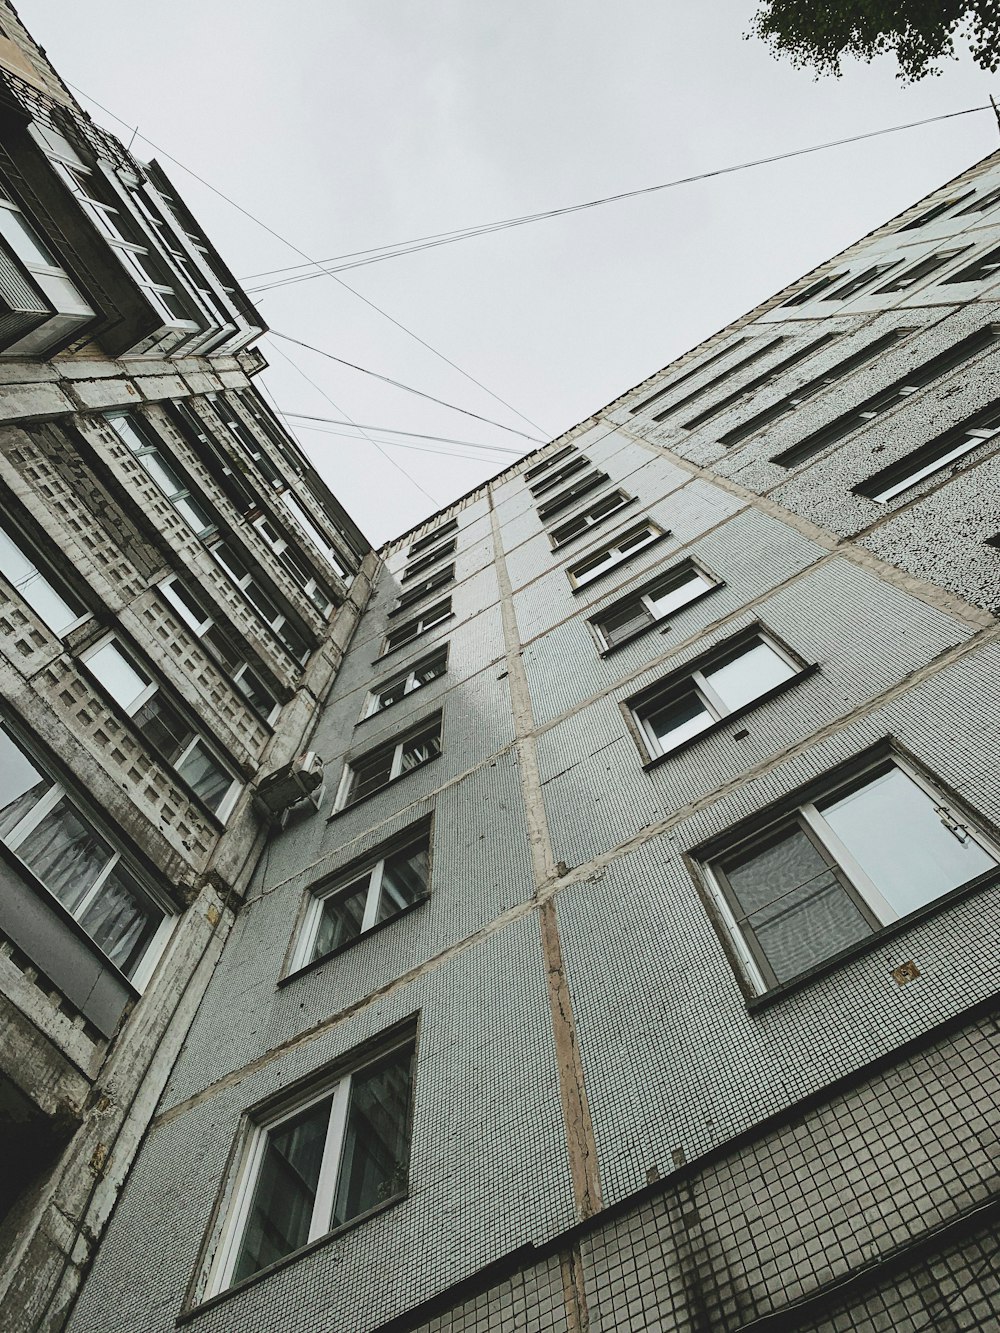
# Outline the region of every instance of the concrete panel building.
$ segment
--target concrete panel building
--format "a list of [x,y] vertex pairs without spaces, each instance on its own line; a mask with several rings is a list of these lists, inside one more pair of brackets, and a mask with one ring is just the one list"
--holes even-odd
[[[125,865],[162,912],[131,974],[90,947],[103,1020],[66,1015],[72,969],[56,978],[13,941],[5,1002],[18,1041],[48,1041],[45,1086],[24,1088],[16,1058],[3,1068],[49,1145],[11,1206],[4,1317],[10,1328],[88,1333],[619,1333],[994,1329],[999,1325],[997,931],[1000,903],[998,692],[1000,576],[1000,154],[985,160],[571,430],[374,554],[252,390],[246,351],[124,355],[3,358],[21,413],[3,428],[4,484],[47,541],[38,568],[93,607],[91,629],[54,631],[3,570],[33,648],[3,651],[11,742],[79,790],[79,808],[114,824]],[[171,698],[231,780],[213,813],[104,693],[91,660],[118,639],[129,665]],[[264,717],[169,589],[186,572],[282,710]],[[325,784],[269,824],[259,812],[267,777],[307,747],[324,760]],[[16,835],[5,843],[16,891],[46,902]],[[285,615],[262,626],[249,563]],[[241,511],[226,487],[251,480],[258,509]],[[198,529],[177,503],[210,508],[215,527]],[[164,491],[157,450],[187,485]],[[25,1000],[32,965],[50,989]],[[290,663],[285,624],[306,638]],[[164,199],[162,175],[132,167]]]

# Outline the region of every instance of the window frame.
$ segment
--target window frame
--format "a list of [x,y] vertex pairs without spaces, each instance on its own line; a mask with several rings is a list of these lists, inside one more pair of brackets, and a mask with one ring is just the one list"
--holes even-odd
[[541,522],[547,525],[552,517],[571,506],[598,487],[609,481],[608,474],[596,468],[591,472],[585,473],[563,491],[537,506],[537,512]]
[[409,563],[403,570],[400,576],[400,582],[405,583],[422,573],[431,569],[439,561],[455,554],[457,547],[457,540],[453,537],[444,541],[440,546],[428,551]]
[[[171,689],[163,687],[156,675],[115,631],[110,631],[91,643],[74,660],[85,669],[86,679],[116,711],[128,720],[132,731],[156,762],[178,782],[194,804],[223,826],[233,811],[245,784],[234,763],[220,757],[218,745],[206,737],[200,725],[191,721],[187,710]],[[145,704],[158,694],[162,696],[168,708],[177,713],[192,734],[174,761],[167,760],[132,720]],[[147,679],[146,687],[126,703],[122,702],[89,666],[90,658],[110,645],[138,677]],[[231,781],[217,807],[213,808],[197,793],[181,771],[182,766],[200,747]]]
[[938,250],[926,255],[898,273],[886,283],[876,288],[875,295],[909,291],[924,279],[944,267],[952,260],[972,246],[966,245],[947,250]]
[[[629,593],[607,603],[591,616],[588,621],[602,656],[609,655],[655,628],[668,626],[672,618],[688,607],[695,604],[715,591],[725,586],[725,581],[708,568],[701,560],[689,555]],[[683,573],[690,571],[709,583],[708,587],[701,589],[672,611],[657,615],[650,606],[651,590],[676,581],[679,587],[683,585]],[[650,617],[647,623],[616,640],[609,641],[600,624],[601,618],[634,601],[640,602]]]
[[[367,692],[358,725],[372,718],[381,716],[399,703],[403,702],[413,694],[447,675],[450,644],[446,641],[409,664],[407,668],[399,670],[392,675],[372,685]],[[442,669],[431,681],[415,683],[407,688],[411,677],[415,677],[417,672],[437,661],[441,659]],[[378,699],[400,683],[404,683],[404,692],[401,697],[382,707],[376,707]]]
[[941,285],[961,284],[977,282],[987,282],[1000,277],[1000,245],[983,250],[976,259],[941,281]]
[[572,477],[587,467],[590,463],[590,459],[582,453],[576,452],[572,456],[563,462],[555,472],[543,477],[529,485],[529,490],[532,495],[536,499]]
[[420,603],[425,597],[429,597],[453,583],[455,579],[455,564],[453,562],[421,580],[422,581],[407,588],[399,594],[394,604],[386,613],[388,618],[392,618]]
[[[235,1148],[235,1168],[230,1174],[231,1188],[223,1207],[208,1261],[203,1264],[202,1291],[195,1296],[194,1309],[256,1281],[269,1272],[307,1253],[314,1245],[355,1226],[408,1197],[415,1091],[417,1022],[411,1018],[324,1069],[315,1071],[278,1095],[244,1112]],[[328,1099],[332,1099],[307,1242],[236,1282],[232,1280],[248,1224],[269,1135],[291,1119]],[[408,1052],[408,1103],[405,1124],[407,1177],[404,1187],[385,1200],[336,1226],[321,1228],[322,1217],[331,1222],[341,1175],[341,1158],[346,1135],[352,1085],[355,1077],[396,1055]]]
[[[42,319],[29,330],[18,332],[16,337],[0,346],[0,356],[38,356],[47,360],[79,335],[83,328],[94,321],[97,316],[73,275],[59,263],[59,256],[53,253],[51,243],[16,200],[4,180],[0,179],[0,208],[16,219],[15,225],[38,251],[37,258],[28,259],[3,232],[0,242],[9,260],[48,308]],[[57,296],[61,284],[68,290]],[[76,309],[68,308],[75,298]]]
[[952,208],[970,199],[975,192],[971,190],[961,194],[955,195],[927,208],[912,219],[897,228],[896,232],[903,232],[920,229],[945,214]]
[[[894,745],[885,743],[828,773],[693,850],[688,857],[706,887],[717,927],[739,965],[737,976],[750,990],[750,1003],[765,1003],[840,965],[842,961],[881,944],[891,933],[936,911],[984,880],[1000,874],[1000,840],[982,817],[969,813],[945,786]],[[929,797],[946,828],[950,820],[997,862],[996,866],[903,915],[896,913],[823,816],[822,809],[872,783],[896,768]],[[737,896],[721,863],[744,859],[779,842],[796,828],[807,837],[857,910],[872,927],[872,932],[784,981],[779,981],[750,927],[743,928]]]
[[879,505],[886,505],[907,491],[964,459],[982,445],[1000,434],[1000,399],[989,410],[982,412],[937,436],[929,442],[876,472],[852,488],[853,493]]
[[[574,595],[582,592],[600,578],[671,535],[670,530],[662,528],[656,521],[646,518],[621,532],[605,543],[577,559],[575,563],[566,566],[565,571]],[[578,570],[594,561],[617,552],[617,558],[605,565],[601,565],[581,580]],[[622,544],[645,531],[649,532],[648,540],[625,551],[621,551]]]
[[426,549],[436,541],[458,531],[459,525],[457,517],[453,517],[437,527],[411,543],[407,551],[406,558],[410,559],[416,554]]
[[[306,889],[288,955],[288,964],[278,984],[283,985],[338,955],[410,913],[430,899],[432,891],[433,857],[433,813],[407,827],[333,873],[324,877]],[[358,934],[321,954],[312,956],[323,915],[323,904],[343,890],[360,881],[367,874],[369,878],[363,922]],[[386,862],[418,845],[425,847],[427,859],[427,877],[423,892],[411,902],[383,920],[376,920],[381,898]]]
[[566,458],[575,451],[576,446],[571,443],[564,446],[541,462],[537,463],[526,470],[521,474],[523,481],[528,482],[540,475],[550,467]]
[[[343,769],[331,816],[336,816],[354,808],[370,797],[380,794],[400,780],[424,768],[443,754],[444,725],[444,709],[440,709],[406,728],[398,737],[347,755],[344,760]],[[382,753],[389,754],[388,775],[381,784],[357,796],[351,796],[357,775],[357,765]],[[403,758],[407,747],[427,741],[435,738],[438,747],[435,753],[419,763],[403,769]]]
[[[411,619],[394,625],[390,625],[383,639],[381,648],[374,662],[378,662],[442,625],[454,616],[452,598],[448,596]],[[399,642],[392,641],[411,627],[415,627],[413,632]],[[424,623],[440,610],[443,614],[428,623]]]
[[[67,580],[52,571],[48,561],[38,557],[33,550],[34,543],[28,542],[20,525],[12,520],[9,505],[5,504],[0,519],[0,576],[11,588],[15,597],[28,606],[35,617],[54,637],[63,640],[81,625],[93,619],[93,614]],[[81,607],[79,614],[66,625],[57,629],[42,610],[36,607],[34,599],[26,594],[25,589],[35,576],[45,584],[51,593],[70,610]],[[20,582],[15,581],[3,567],[4,554],[2,544],[4,537],[30,569]]]
[[[758,339],[746,339],[747,342],[758,342],[762,344],[756,347],[740,360],[722,370],[705,383],[695,388],[657,413],[652,418],[652,422],[658,424],[665,420],[681,409],[714,389],[742,370],[758,361],[768,353],[787,341],[787,336],[779,334],[766,340],[762,337]],[[646,405],[651,405],[654,399],[649,399]]]
[[743,337],[691,368],[632,407],[628,408],[630,415],[635,415],[654,404],[673,390],[710,367],[750,341],[748,337]]
[[687,421],[680,423],[683,430],[694,430],[747,398],[758,390],[780,380],[788,370],[817,354],[843,335],[838,331],[826,331],[797,348],[763,372],[707,407]]
[[[620,488],[615,488],[589,507],[546,533],[553,551],[557,551],[570,544],[614,516],[630,505],[635,503],[635,497],[629,495]],[[620,502],[607,509],[596,518],[592,518],[592,510],[596,508],[605,500],[609,500],[617,496]],[[563,538],[560,533],[572,525],[583,524]]]
[[[757,622],[623,701],[619,705],[644,760],[643,767],[647,771],[660,765],[754,709],[789,689],[818,670],[818,664],[808,662],[765,625]],[[790,675],[751,699],[731,709],[704,678],[753,650],[757,643],[762,643],[792,670]],[[713,720],[708,725],[664,750],[648,722],[647,714],[680,703],[693,693]]]

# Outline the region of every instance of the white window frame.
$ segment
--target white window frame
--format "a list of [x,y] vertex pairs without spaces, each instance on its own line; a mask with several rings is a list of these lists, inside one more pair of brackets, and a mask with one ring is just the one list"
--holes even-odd
[[418,604],[425,596],[429,596],[452,583],[455,577],[455,566],[453,562],[417,583],[405,588],[398,597],[395,604],[388,614],[394,616]]
[[[261,586],[262,594],[275,605],[277,614],[274,620],[268,620],[247,592],[248,587],[253,583],[264,585],[261,576],[248,568],[244,575],[239,575],[226,561],[220,551],[233,544],[221,534],[205,545],[214,561],[234,586],[241,592],[256,618],[272,632],[284,652],[300,666],[311,657],[314,649],[307,641],[307,636],[300,631],[291,618],[280,609],[278,591],[270,586]],[[305,651],[300,657],[282,639],[281,632],[286,624],[290,625],[296,636],[302,639],[305,645]]]
[[[914,462],[913,470],[908,472],[899,479],[877,489],[869,489],[866,483],[858,492],[877,504],[886,504],[900,494],[970,453],[985,441],[994,438],[1000,431],[1000,425],[992,427],[971,427],[963,431],[951,446],[925,463]],[[899,475],[900,467],[906,463],[905,457],[893,470],[893,475]]]
[[[191,739],[172,763],[165,759],[139,734],[143,744],[147,746],[158,764],[173,772],[184,785],[188,785],[181,772],[183,765],[200,745],[230,779],[230,786],[214,810],[205,805],[193,791],[191,799],[208,810],[213,817],[224,823],[232,812],[243,785],[243,780],[233,773],[232,767],[220,758],[215,747],[208,742],[196,726],[188,722],[192,732]],[[94,682],[130,717],[134,716],[145,703],[161,690],[159,684],[143,666],[137,665],[133,657],[115,633],[111,632],[103,636],[79,655],[77,660],[85,665],[100,650],[112,644],[125,662],[141,677],[150,677],[148,686],[129,702],[120,701],[95,674],[91,672]],[[184,717],[183,710],[168,697],[168,704]]]
[[994,246],[983,251],[978,258],[965,265],[955,273],[942,280],[942,285],[971,283],[989,281],[997,277],[1000,272],[1000,246]]
[[[315,575],[311,573],[296,550],[283,534],[273,518],[268,514],[260,514],[251,524],[269,550],[273,552],[282,566],[309,601],[314,610],[327,619],[336,607]],[[273,540],[264,527],[269,526],[275,534]]]
[[444,540],[441,545],[419,556],[414,560],[410,561],[401,573],[400,580],[402,584],[431,568],[440,560],[456,554],[456,537]]
[[[429,608],[420,615],[410,620],[391,626],[384,639],[380,657],[384,657],[395,650],[412,642],[418,637],[448,620],[453,615],[451,598],[449,597]],[[408,634],[399,642],[393,641],[406,631],[415,626],[413,634]]]
[[411,559],[415,555],[447,536],[459,531],[458,519],[453,517],[411,543],[407,552],[407,559]]
[[[443,677],[447,673],[448,645],[444,644],[414,662],[405,670],[373,686],[368,693],[361,716],[362,721],[385,712],[395,704],[379,706],[379,699],[386,693],[402,684],[404,688],[403,698]],[[443,669],[429,682],[417,681],[417,673],[440,658]]]
[[[330,1078],[302,1091],[278,1110],[256,1121],[248,1120],[246,1135],[229,1205],[212,1262],[209,1267],[203,1300],[230,1289],[249,1217],[269,1135],[287,1121],[332,1096],[330,1114],[306,1245],[329,1233],[339,1180],[353,1078],[373,1065],[413,1047],[413,1037],[408,1036],[373,1052],[370,1056],[337,1077]],[[410,1092],[411,1106],[413,1085],[411,1072]]]
[[[632,502],[634,497],[629,496],[621,489],[617,488],[599,501],[595,501],[589,508],[566,520],[547,534],[553,549],[557,550],[570,543],[590,529],[599,525]],[[617,497],[619,502],[598,515],[594,517],[591,511],[607,500]],[[581,524],[566,536],[560,536],[560,531],[572,524]]]
[[583,454],[578,454],[565,460],[556,471],[533,482],[529,487],[531,493],[536,499],[569,479],[586,468],[590,462],[589,458]]
[[76,618],[61,628],[56,628],[36,605],[26,591],[27,585],[35,578],[45,585],[55,597],[72,610],[74,603],[82,603],[82,599],[76,596],[72,589],[67,589],[68,598],[64,593],[58,582],[50,578],[46,568],[40,565],[20,531],[5,515],[0,517],[0,538],[5,538],[29,567],[29,573],[19,581],[12,580],[0,562],[0,575],[13,589],[16,595],[26,604],[41,623],[58,638],[63,638],[72,631],[92,618],[92,613],[84,607]]
[[[210,505],[187,482],[184,472],[161,442],[157,433],[145,419],[132,410],[105,413],[104,418],[159,492],[189,530],[204,542],[217,531],[218,525]],[[165,469],[176,474],[181,484],[180,489],[171,494],[166,491],[158,478],[147,466],[143,459],[151,455],[161,459]],[[177,503],[188,499],[194,508],[205,510],[207,525],[202,528],[196,527],[190,517]],[[129,438],[115,424],[119,421],[127,421],[143,444],[141,448],[136,449]]]
[[[359,801],[384,790],[404,773],[403,758],[406,747],[428,736],[431,731],[431,718],[423,723],[407,729],[402,738],[394,744],[387,777],[383,783],[367,792],[361,797],[350,799],[356,773],[356,764],[380,750],[388,750],[390,742],[374,746],[349,758],[345,763],[334,806],[335,813],[355,804]],[[438,714],[436,724],[437,754],[406,770],[406,773],[416,772],[443,752],[443,714]]]
[[775,987],[765,978],[732,909],[714,866],[745,847],[749,850],[764,843],[771,831],[798,827],[801,818],[829,858],[829,864],[841,872],[848,883],[882,928],[904,918],[894,910],[827,822],[818,806],[835,802],[840,794],[846,795],[865,786],[893,768],[900,770],[930,797],[943,824],[953,825],[1000,863],[1000,845],[981,831],[980,827],[952,806],[942,792],[913,765],[895,753],[850,778],[832,783],[813,798],[774,819],[762,823],[729,846],[699,863],[720,920],[753,989],[761,996]]
[[[629,706],[651,761],[673,753],[679,747],[700,738],[715,724],[755,706],[758,701],[774,689],[790,685],[805,669],[802,661],[761,628],[748,635],[739,646],[739,653],[734,645],[728,649],[725,644],[698,668],[667,682],[661,693],[653,686]],[[730,708],[707,680],[706,675],[752,651],[761,642],[792,670],[789,677],[735,708]],[[649,714],[669,705],[672,700],[679,702],[691,693],[696,694],[713,719],[707,727],[665,749],[647,720]]]
[[[583,557],[567,568],[566,573],[571,585],[575,589],[583,588],[646,549],[657,540],[670,534],[652,520],[647,520],[618,535],[613,541]],[[646,540],[623,551],[621,547],[623,543],[642,534],[645,529]],[[576,571],[601,557],[607,557],[607,562],[581,574]]]
[[[369,880],[362,922],[357,939],[370,931],[375,924],[381,901],[385,867],[388,860],[418,844],[426,845],[429,867],[431,833],[429,824],[424,824],[421,828],[412,830],[412,837],[402,834],[380,850],[379,859],[366,866],[363,862],[353,871],[349,869],[326,884],[307,891],[305,905],[288,969],[289,976],[314,961],[313,953],[325,903],[351,885],[359,882],[367,875]],[[421,901],[430,894],[429,874],[424,893],[414,904]],[[403,907],[386,919],[387,922],[407,909]]]
[[[39,247],[39,257],[32,260],[17,252],[12,242],[3,237],[1,242],[10,252],[13,262],[27,274],[50,308],[50,313],[43,322],[3,349],[3,356],[44,355],[52,345],[68,341],[80,329],[93,320],[95,313],[83,296],[70,274],[57,263],[47,264],[42,261],[45,254],[55,260],[46,239],[16,203],[7,196],[4,186],[0,185],[0,207],[12,215],[27,238]],[[57,295],[63,283],[70,290]]]
[[[176,592],[173,585],[179,581],[178,576],[172,574],[160,582],[159,589],[170,606],[198,639],[204,638],[212,627],[220,628],[220,633],[225,633],[210,614],[206,613],[200,621],[194,616],[193,611]],[[226,678],[232,682],[243,705],[270,725],[274,722],[281,710],[282,705],[276,700],[266,716],[258,713],[249,702],[247,697],[239,688],[239,682],[248,672],[259,679],[257,670],[244,658],[230,673],[223,671]],[[274,694],[265,683],[260,683],[272,698]]]
[[[610,603],[590,619],[603,650],[607,651],[632,638],[632,633],[619,640],[609,641],[600,622],[624,603],[636,601],[641,603],[649,618],[647,624],[633,633],[637,635],[658,624],[668,623],[671,617],[689,605],[722,585],[723,580],[693,558],[688,557],[658,576],[648,584]],[[703,580],[710,586],[694,591],[690,597],[667,612],[656,611],[652,589],[665,586],[681,588],[692,576]]]

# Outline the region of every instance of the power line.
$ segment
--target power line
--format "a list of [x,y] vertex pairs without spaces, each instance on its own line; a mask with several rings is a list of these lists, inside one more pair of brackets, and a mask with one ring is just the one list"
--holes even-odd
[[536,445],[546,443],[546,441],[473,412],[426,393],[394,379],[355,364],[308,343],[271,329],[269,335],[319,354],[339,364],[367,375],[432,402],[528,440]]
[[[475,456],[474,454],[401,441],[383,439],[378,441],[374,437],[366,436],[371,442],[443,456],[461,459],[487,466],[495,466],[494,460]],[[345,432],[333,430],[321,425],[312,425],[305,423],[297,423],[295,430],[308,430],[323,434],[332,435],[357,441],[358,437]]]
[[342,421],[320,416],[296,412],[288,410],[282,414],[287,418],[294,418],[308,421],[341,426],[350,425],[359,430],[373,430],[415,438],[471,447],[518,457],[522,457],[526,451],[507,447],[445,437],[435,434],[415,432],[381,425],[360,424],[349,421]]
[[[378,305],[322,266],[322,261],[315,261],[307,253],[189,167],[160,147],[136,129],[136,134],[152,148],[195,179],[308,262],[329,276],[343,288],[383,317],[539,432],[548,436],[546,429],[526,416]],[[131,125],[76,85],[66,84],[71,88],[131,131]]]
[[385,450],[382,446],[365,433],[364,428],[357,426],[331,396],[310,378],[294,361],[278,348],[275,348],[279,355],[287,362],[340,413],[346,418],[348,423],[358,429],[365,438],[376,447],[381,454],[436,506],[440,507],[441,502],[434,496],[393,458]]
[[330,274],[503,230],[586,210],[725,175],[958,117],[991,110],[990,106],[979,106],[867,132],[786,152],[571,205],[415,238],[393,244],[347,253],[317,263],[324,266],[317,271],[299,272],[311,265],[292,265],[252,275],[242,281],[282,274],[290,275],[246,290],[255,294],[315,278],[323,273]]

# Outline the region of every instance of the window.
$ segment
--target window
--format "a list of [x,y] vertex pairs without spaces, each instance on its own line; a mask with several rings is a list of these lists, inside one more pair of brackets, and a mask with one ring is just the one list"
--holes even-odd
[[254,461],[265,480],[276,490],[282,490],[288,485],[275,464],[247,426],[235,413],[225,400],[214,395],[207,395],[208,399],[216,416],[239,446],[242,453]]
[[891,293],[907,290],[914,286],[925,277],[947,264],[954,257],[970,247],[966,246],[935,253],[927,256],[913,265],[905,269],[887,283],[877,288],[877,293]]
[[6,354],[22,356],[45,353],[68,341],[76,331],[93,319],[94,312],[19,207],[0,189],[0,241],[9,251],[17,265],[29,274],[31,285],[40,291],[47,310],[37,312],[39,322],[28,332],[24,332],[18,323],[17,331],[22,334],[3,349]]
[[350,761],[346,766],[341,788],[341,799],[337,808],[344,808],[383,788],[391,782],[424,765],[441,753],[441,731],[442,717],[440,713],[396,741],[389,742]]
[[604,547],[568,568],[568,576],[574,587],[581,588],[667,534],[655,523],[647,521],[629,530]]
[[526,481],[530,481],[556,463],[568,458],[574,451],[573,445],[567,445],[537,464],[526,470],[523,476]]
[[997,866],[997,853],[930,784],[901,763],[886,761],[862,775],[833,787],[741,841],[708,863],[712,878],[719,891],[726,922],[753,983],[761,992],[789,980]]
[[291,546],[286,538],[269,518],[261,517],[253,521],[252,525],[275,554],[281,564],[320,614],[325,616],[333,609],[333,603],[310,570]]
[[206,612],[189,586],[178,577],[173,576],[160,584],[160,591],[184,622],[203,643],[211,656],[254,711],[267,722],[272,722],[281,708],[274,696],[250,667],[244,657],[234,646],[233,642]]
[[688,404],[714,389],[731,377],[762,358],[785,341],[784,337],[778,337],[759,343],[756,349],[706,382],[671,404],[653,417],[653,421],[661,422]]
[[994,406],[989,412],[978,415],[967,423],[943,434],[925,446],[882,470],[854,488],[855,492],[879,503],[886,503],[897,495],[967,454],[1000,432],[1000,408]]
[[846,276],[846,270],[842,270],[835,273],[826,275],[808,285],[783,303],[783,307],[796,306],[806,304],[823,291]]
[[538,514],[543,522],[547,522],[552,516],[573,504],[581,497],[608,480],[607,474],[601,471],[595,470],[581,477],[565,490],[538,506]]
[[174,464],[168,457],[156,435],[135,413],[109,414],[106,419],[122,440],[137,458],[169,503],[195,534],[202,538],[216,529],[216,523],[200,500],[196,498]]
[[803,665],[768,637],[758,632],[719,654],[713,654],[701,668],[644,693],[632,706],[651,757],[655,759],[669,753],[714,725],[796,678],[803,670]]
[[975,213],[981,213],[987,211],[1000,201],[1000,188],[996,188],[976,198],[974,202],[959,211],[956,216],[963,216]]
[[426,570],[431,568],[440,560],[454,553],[456,548],[455,538],[447,541],[413,561],[405,568],[401,576],[401,582],[406,582]]
[[448,647],[447,643],[415,663],[405,671],[388,681],[373,688],[367,697],[362,719],[370,717],[385,710],[420,688],[445,674],[447,666]]
[[419,583],[413,585],[400,594],[395,605],[388,614],[395,615],[409,607],[414,605],[427,596],[453,582],[455,567],[453,563],[425,578]]
[[222,818],[231,811],[241,784],[211,751],[204,740],[167,699],[156,683],[123,651],[112,635],[79,659],[93,677],[132,720],[136,730],[155,753],[170,766],[204,805]]
[[279,1108],[253,1118],[237,1176],[238,1184],[207,1284],[207,1295],[216,1294],[343,1225],[406,1195],[414,1046],[410,1032],[402,1042],[380,1050],[334,1079],[313,1083]]
[[991,325],[962,340],[944,353],[909,371],[906,375],[801,442],[773,457],[772,462],[789,468],[810,459],[831,444],[838,441],[894,407],[921,388],[994,345],[1000,335],[1000,327]]
[[537,497],[554,488],[588,466],[589,460],[586,456],[577,454],[562,465],[554,472],[547,475],[530,486],[531,494]]
[[57,589],[52,580],[40,571],[34,557],[27,555],[28,543],[19,536],[15,537],[13,528],[0,525],[0,573],[54,634],[60,636],[89,615],[81,602],[64,588]]
[[68,796],[64,787],[55,781],[0,727],[0,839],[81,927],[116,968],[140,986],[152,971],[154,943],[162,944],[170,927],[164,911],[156,905],[126,866],[119,851]]
[[756,377],[682,425],[684,429],[694,429],[724,411],[737,402],[763,387],[778,380],[783,373],[796,364],[808,358],[839,337],[839,333],[826,333],[802,346],[790,355],[778,362],[762,374]]
[[296,662],[302,663],[311,655],[312,646],[305,636],[278,605],[276,591],[260,576],[252,572],[243,559],[229,543],[218,541],[209,546],[209,552],[219,567],[242,593],[263,623],[272,630],[281,644]]
[[865,347],[838,362],[823,374],[808,381],[775,404],[752,416],[738,426],[720,436],[720,442],[729,447],[738,443],[771,422],[798,409],[801,405],[837,381],[874,358],[913,332],[913,328],[898,328],[874,340]]
[[[848,278],[846,282],[821,297],[822,301],[842,301],[853,295],[875,281],[883,274],[897,265],[901,261],[896,260],[872,266]],[[878,290],[886,290],[885,287]]]
[[348,580],[352,572],[344,562],[331,542],[327,540],[312,521],[303,507],[292,493],[286,490],[280,495],[284,506],[311,543],[332,567],[342,580]]
[[549,536],[553,548],[557,548],[573,540],[629,504],[632,498],[620,490],[615,490],[599,499],[567,521],[551,530]]
[[295,971],[342,948],[365,933],[424,901],[429,891],[430,847],[430,827],[426,823],[418,832],[411,829],[388,845],[378,849],[361,864],[310,890],[290,969]]
[[678,610],[720,586],[720,580],[689,558],[652,582],[615,602],[593,617],[592,621],[604,649],[608,650],[635,637],[654,625],[662,623]]
[[702,373],[709,367],[746,344],[747,338],[741,338],[726,348],[701,362],[683,374],[672,380],[666,387],[662,388],[630,409],[630,413],[635,414],[645,410],[673,391],[685,382]]
[[942,280],[942,284],[952,284],[983,281],[994,276],[1000,268],[1000,247],[995,247],[983,253],[971,264]]
[[241,517],[258,512],[261,506],[260,496],[247,482],[248,469],[243,468],[222,449],[215,437],[206,427],[189,402],[182,399],[163,404],[172,423],[194,453]]
[[[972,197],[972,191],[964,194],[946,199],[931,207],[897,229],[900,232],[919,229],[941,216],[960,203]],[[963,213],[971,210],[965,209]]]
[[424,611],[420,616],[394,627],[385,637],[381,657],[406,644],[450,618],[452,611],[451,599],[447,598]]
[[459,525],[457,518],[453,518],[415,541],[410,546],[407,554],[409,559],[420,551],[424,550],[444,537],[458,530]]

